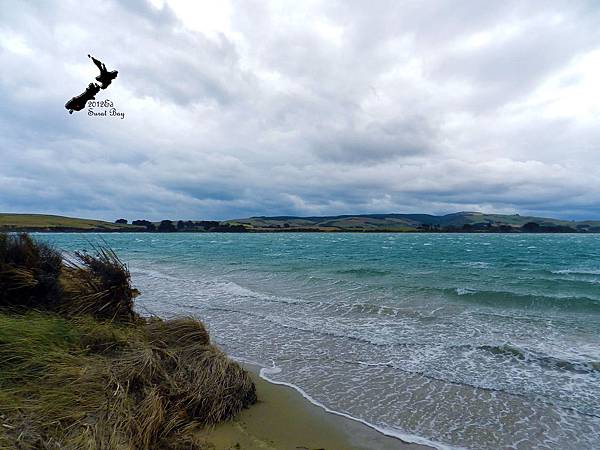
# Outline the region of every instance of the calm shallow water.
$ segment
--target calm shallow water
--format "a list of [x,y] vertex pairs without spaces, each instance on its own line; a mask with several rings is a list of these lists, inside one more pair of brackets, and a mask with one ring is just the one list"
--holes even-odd
[[134,283],[142,292],[138,307],[163,316],[194,314],[206,322],[215,341],[233,356],[263,365],[265,378],[291,384],[328,408],[364,420],[384,431],[410,440],[435,442],[438,447],[542,449],[587,449],[600,448],[600,235],[375,234],[206,234],[37,234],[67,251],[84,249],[104,240],[130,265]]

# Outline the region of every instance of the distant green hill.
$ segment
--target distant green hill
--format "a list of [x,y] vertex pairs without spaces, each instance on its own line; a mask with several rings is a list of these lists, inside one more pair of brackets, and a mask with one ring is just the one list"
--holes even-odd
[[111,231],[133,231],[142,230],[143,228],[130,225],[118,224],[97,220],[74,218],[52,215],[30,214],[20,214],[0,213],[0,231],[96,231],[100,232]]
[[600,221],[572,221],[541,217],[513,215],[487,214],[476,212],[460,212],[440,216],[424,214],[376,214],[298,217],[294,216],[254,217],[224,221],[175,221],[151,222],[143,220],[135,221],[136,225],[111,223],[105,221],[36,214],[12,214],[0,213],[0,231],[65,231],[98,232],[132,231],[187,232],[283,232],[287,231],[344,232],[414,232],[418,231],[449,232],[583,232],[600,233]]
[[476,212],[460,212],[440,216],[424,214],[371,214],[310,217],[281,216],[269,217],[260,216],[229,221],[229,223],[246,225],[251,231],[294,231],[298,230],[315,231],[442,231],[501,231],[506,232],[519,230],[522,226],[528,223],[535,223],[539,225],[542,231],[577,231],[600,232],[600,221],[571,221],[541,217],[514,215],[487,214]]

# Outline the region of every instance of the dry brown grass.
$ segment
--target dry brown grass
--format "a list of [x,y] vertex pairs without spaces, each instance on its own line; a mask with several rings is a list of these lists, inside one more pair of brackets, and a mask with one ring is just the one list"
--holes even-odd
[[15,235],[0,233],[0,308],[5,309],[27,311],[32,309],[56,312],[68,316],[92,315],[97,318],[126,322],[133,322],[138,318],[134,310],[134,299],[137,292],[131,285],[131,278],[128,268],[111,249],[102,247],[93,247],[93,253],[76,252],[72,259],[64,260],[60,252],[45,244],[37,241],[26,234]]
[[143,347],[134,349],[114,363],[111,372],[113,385],[139,401],[135,405],[138,419],[131,421],[131,431],[137,442],[162,442],[189,426],[210,426],[233,417],[242,409],[256,402],[256,396],[254,384],[246,372],[217,348],[209,344],[208,334],[201,322],[190,317],[166,321],[152,321],[145,327],[146,341]]
[[121,261],[112,249],[100,247],[93,247],[94,253],[76,252],[74,259],[66,261],[61,280],[63,299],[59,307],[62,313],[70,315],[92,315],[96,318],[132,322],[138,317],[133,308],[137,291],[131,287],[131,276],[126,264]]
[[[192,317],[169,321],[153,320],[150,324],[120,325],[115,323],[99,322],[92,318],[66,319],[53,315],[34,313],[24,316],[0,315],[0,361],[5,362],[0,369],[0,419],[7,427],[0,427],[0,447],[17,448],[124,448],[144,449],[163,448],[201,448],[201,429],[232,418],[240,411],[256,402],[255,386],[247,373],[217,348],[209,344],[202,324]],[[168,343],[154,338],[161,328],[169,331]]]
[[45,244],[36,242],[26,234],[12,235],[0,233],[0,307],[16,309],[47,308],[53,308],[61,295],[60,286],[58,281],[62,268],[62,258],[59,252]]
[[180,348],[192,345],[208,345],[210,342],[210,337],[203,324],[192,317],[175,318],[168,321],[156,320],[149,321],[146,330],[148,338],[155,346],[161,347]]

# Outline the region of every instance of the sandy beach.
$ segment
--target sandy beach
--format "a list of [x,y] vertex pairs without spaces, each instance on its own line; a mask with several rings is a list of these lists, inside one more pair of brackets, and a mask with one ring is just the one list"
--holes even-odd
[[387,436],[359,422],[328,412],[304,399],[301,394],[292,388],[267,382],[257,375],[257,367],[244,366],[250,370],[257,389],[258,403],[243,411],[232,421],[220,424],[206,434],[209,448],[220,449],[288,449],[295,450],[316,449],[339,450],[355,449],[410,450],[426,450],[432,447],[407,443],[395,438]]

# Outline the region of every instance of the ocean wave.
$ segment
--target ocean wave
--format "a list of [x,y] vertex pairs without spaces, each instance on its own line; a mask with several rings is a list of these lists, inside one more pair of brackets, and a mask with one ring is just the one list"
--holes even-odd
[[491,354],[531,363],[537,364],[542,367],[554,370],[563,370],[580,374],[600,372],[600,361],[571,361],[530,350],[518,347],[509,343],[499,345],[481,345],[476,348],[491,353]]
[[563,274],[584,275],[600,275],[600,269],[562,269],[558,270],[551,270],[550,272],[554,274]]
[[[600,373],[600,361],[591,360],[585,361],[572,361],[521,348],[509,343],[497,345],[481,345],[465,343],[443,345],[444,351],[451,351],[457,355],[467,353],[473,350],[485,352],[495,356],[509,358],[529,364],[536,364],[545,369],[565,371],[581,374]],[[209,310],[230,313],[235,313],[251,317],[283,327],[301,332],[346,339],[379,347],[397,347],[413,349],[422,348],[435,348],[439,351],[443,351],[439,345],[429,342],[393,341],[383,341],[360,334],[348,333],[348,330],[325,329],[317,324],[313,326],[307,321],[297,322],[287,320],[281,316],[267,315],[233,308],[213,307],[208,307]],[[490,386],[470,383],[463,380],[459,381],[433,375],[424,371],[408,369],[405,364],[400,365],[392,361],[356,361],[335,359],[336,361],[351,364],[357,364],[365,366],[384,366],[414,375],[418,375],[446,382],[490,390],[506,392],[515,395],[519,394]]]
[[368,277],[369,276],[382,276],[387,275],[393,273],[388,270],[375,269],[371,268],[352,268],[354,269],[337,270],[335,273],[347,275],[352,275]]
[[508,291],[481,290],[465,287],[459,287],[457,288],[443,288],[442,291],[449,295],[464,301],[474,302],[484,306],[541,309],[553,309],[570,312],[589,312],[600,313],[600,299],[584,296],[542,294],[525,294]]
[[233,296],[237,298],[253,299],[262,302],[266,302],[278,304],[295,305],[305,305],[310,307],[310,305],[320,305],[321,302],[286,296],[262,293],[242,286],[232,281],[217,281],[213,284],[215,288]]
[[[236,320],[232,313],[255,318],[287,329],[291,329],[303,333],[309,333],[314,340],[314,335],[328,336],[347,339],[350,341],[366,343],[384,349],[389,349],[393,347],[407,347],[411,349],[421,347],[431,347],[441,351],[437,344],[429,342],[392,342],[388,340],[380,340],[373,336],[364,336],[360,330],[337,329],[330,327],[325,328],[320,324],[305,320],[295,320],[289,317],[276,314],[262,314],[245,309],[230,307],[205,306],[206,310],[225,312],[229,320]],[[598,417],[586,410],[550,397],[540,397],[531,393],[487,382],[477,381],[469,377],[458,377],[446,372],[442,373],[423,368],[419,369],[400,361],[389,360],[379,361],[356,361],[341,359],[331,354],[332,360],[348,364],[357,364],[365,366],[384,366],[407,374],[421,376],[428,379],[441,381],[447,383],[524,397],[570,409],[584,415]],[[531,352],[517,348],[501,345],[480,345],[466,344],[452,344],[444,346],[448,350],[452,350],[457,357],[468,355],[473,350],[521,361],[527,364],[536,363],[546,369],[563,370],[570,370],[579,374],[594,371],[595,375],[599,369],[598,363],[594,361],[581,362],[573,361],[567,361],[541,354],[535,355]],[[322,364],[328,359],[327,355],[321,355],[314,360]],[[307,357],[303,357],[299,361],[308,363]],[[303,336],[299,336],[300,342],[304,340]]]
[[[306,296],[307,292],[298,297],[264,293],[241,285],[233,281],[216,277],[210,277],[203,279],[176,276],[157,270],[139,267],[133,267],[132,272],[136,275],[142,275],[150,279],[173,282],[181,287],[183,291],[189,291],[189,284],[197,285],[193,289],[200,289],[207,295],[229,296],[233,300],[237,301],[244,300],[251,300],[258,303],[266,303],[286,305],[296,305],[304,308],[308,311],[317,311],[326,312],[330,315],[343,316],[353,315],[372,316],[397,316],[402,312],[409,315],[412,311],[406,311],[402,308],[384,304],[357,301],[353,302],[346,302],[336,301],[330,298],[324,302],[323,295],[327,290],[320,289],[318,295]],[[345,280],[336,280],[326,289],[338,293],[344,293],[349,294],[361,289],[360,285],[341,288],[340,284],[345,284]],[[193,309],[201,308],[203,305],[184,302],[180,306]],[[414,313],[425,318],[430,318],[432,314],[428,311],[428,314]]]
[[[512,359],[521,362],[535,364],[546,369],[571,372],[579,374],[587,374],[600,373],[600,361],[594,360],[584,360],[574,361],[548,355],[531,350],[525,349],[509,343],[498,345],[476,345],[470,344],[448,345],[445,349],[450,349],[466,351],[475,350],[486,352],[495,356]],[[342,361],[346,363],[351,363],[374,367],[381,366],[407,371],[392,361],[374,362],[356,361]],[[428,376],[425,372],[406,371],[415,374]],[[418,342],[404,345],[419,346]],[[443,381],[449,382],[450,380],[443,378],[439,379]],[[470,385],[474,387],[485,388],[482,386]],[[459,384],[471,385],[467,383],[461,383]],[[431,344],[423,344],[427,346]]]
[[[547,281],[554,284],[560,284],[562,288],[562,286],[569,286],[575,288],[589,288],[600,284],[600,277],[593,275],[588,275],[584,276],[580,274],[579,275],[567,274],[563,274],[559,277],[554,276],[553,278],[542,278],[542,280]],[[539,278],[536,279],[540,280]]]
[[486,269],[491,267],[491,263],[482,261],[470,261],[466,262],[459,264],[464,267]]
[[316,334],[322,336],[327,336],[337,338],[343,338],[351,341],[360,342],[380,347],[383,346],[395,345],[402,346],[411,344],[399,343],[392,343],[384,339],[378,340],[370,338],[361,334],[357,329],[356,334],[352,334],[331,328],[325,328],[317,324],[312,325],[304,318],[300,322],[292,320],[286,316],[280,316],[272,314],[268,315],[255,312],[251,312],[247,310],[237,309],[233,307],[211,306],[206,306],[206,310],[228,313],[233,313],[262,320],[269,323],[277,325],[281,327],[305,333]]
[[472,289],[460,287],[455,289],[456,294],[460,296],[473,294],[477,292],[477,291]]
[[[262,293],[242,286],[232,281],[218,281],[212,285],[220,290],[237,298],[241,298],[252,299],[265,302],[304,306],[311,310],[329,311],[337,316],[344,316],[355,313],[370,316],[397,316],[402,312],[408,314],[417,315],[426,319],[431,317],[431,310],[426,314],[413,311],[409,312],[400,307],[395,307],[390,305],[365,302],[353,302],[323,301]],[[351,292],[352,288],[346,291]]]
[[133,266],[131,266],[130,269],[131,272],[134,276],[140,274],[152,278],[156,279],[174,281],[197,282],[198,280],[179,277],[168,274],[157,270],[144,268]]

